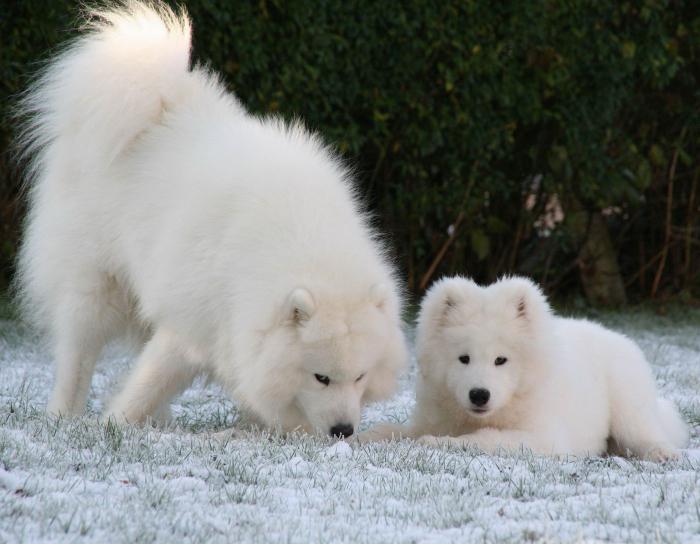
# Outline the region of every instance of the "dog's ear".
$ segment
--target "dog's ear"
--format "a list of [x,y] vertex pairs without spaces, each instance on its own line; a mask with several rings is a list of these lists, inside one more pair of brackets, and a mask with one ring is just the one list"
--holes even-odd
[[539,323],[544,319],[551,314],[551,308],[545,296],[537,284],[525,277],[511,277],[500,280],[496,285],[499,289],[503,289],[506,293],[506,299],[510,310],[516,319],[525,324],[531,325]]
[[401,302],[400,295],[386,283],[377,283],[370,288],[369,295],[370,303],[387,316],[391,321],[400,320]]
[[316,306],[313,298],[310,292],[304,288],[295,288],[290,294],[287,299],[285,314],[288,321],[296,324],[300,324],[308,320],[314,314]]
[[442,327],[452,323],[458,309],[470,300],[470,293],[479,288],[472,280],[460,277],[442,279],[434,283],[426,294],[421,304],[418,320],[419,326]]
[[371,302],[380,310],[385,310],[387,305],[389,301],[390,293],[388,288],[385,283],[378,283],[373,285],[370,289],[369,297]]
[[364,394],[363,401],[368,402],[373,402],[386,399],[392,395],[397,386],[399,374],[405,369],[409,359],[409,351],[403,335],[397,329],[396,333],[390,335],[385,343],[386,349],[384,357],[368,372],[367,380],[367,388]]

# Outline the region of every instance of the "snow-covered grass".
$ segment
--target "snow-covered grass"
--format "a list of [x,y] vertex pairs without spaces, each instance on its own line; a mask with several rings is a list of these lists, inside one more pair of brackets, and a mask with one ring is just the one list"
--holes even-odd
[[[664,465],[620,458],[552,459],[524,453],[491,457],[470,451],[428,449],[411,442],[367,445],[354,449],[345,444],[307,436],[279,437],[251,430],[223,439],[211,436],[236,420],[235,407],[214,387],[198,383],[173,404],[178,427],[167,431],[97,424],[96,417],[103,399],[131,358],[113,349],[97,368],[88,416],[73,421],[51,419],[42,413],[51,383],[51,362],[37,340],[14,321],[0,321],[0,542],[73,542],[81,536],[95,542],[466,542],[581,541],[700,542],[700,313],[663,318],[649,314],[615,314],[603,316],[607,322],[637,338],[651,361],[663,393],[677,402],[693,427],[691,447],[680,461]],[[413,369],[402,381],[400,394],[392,401],[367,408],[364,427],[383,420],[404,420],[412,408]]]

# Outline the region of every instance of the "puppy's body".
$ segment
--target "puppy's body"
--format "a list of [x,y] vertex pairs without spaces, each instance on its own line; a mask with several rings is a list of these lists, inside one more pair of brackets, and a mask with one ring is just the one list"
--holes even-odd
[[[31,119],[23,139],[34,159],[29,216],[19,275],[26,309],[51,333],[57,360],[56,383],[48,410],[66,414],[82,413],[96,357],[106,342],[130,329],[148,340],[136,368],[108,409],[108,415],[139,422],[187,385],[200,370],[211,373],[266,425],[327,431],[337,424],[357,425],[361,402],[388,394],[405,357],[399,314],[400,302],[392,271],[356,202],[349,175],[322,144],[300,126],[249,116],[212,74],[200,68],[189,69],[190,23],[164,8],[156,9],[132,2],[122,8],[98,14],[99,22],[54,62],[23,103]],[[315,374],[330,378],[328,386],[318,381]]]
[[[608,440],[613,439],[618,450],[654,459],[663,459],[673,456],[687,442],[687,429],[672,404],[659,397],[650,368],[639,348],[626,337],[585,320],[565,319],[551,315],[548,304],[535,285],[524,279],[505,279],[484,289],[464,278],[442,280],[433,286],[423,302],[418,325],[418,358],[420,367],[415,414],[409,429],[387,428],[375,431],[377,435],[392,433],[421,437],[424,443],[450,443],[475,446],[487,451],[525,447],[544,454],[603,454],[608,448]],[[484,402],[485,395],[473,392],[488,391],[488,399]]]

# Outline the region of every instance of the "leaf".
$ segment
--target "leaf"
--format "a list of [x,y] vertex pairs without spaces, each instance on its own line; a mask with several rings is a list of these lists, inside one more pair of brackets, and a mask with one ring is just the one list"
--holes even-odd
[[665,155],[662,148],[657,144],[653,144],[650,148],[649,152],[649,156],[652,164],[658,167],[662,167],[666,165],[666,160]]
[[483,261],[487,257],[490,252],[490,243],[489,239],[486,234],[482,231],[477,229],[471,232],[471,245],[472,249],[476,254],[479,261]]
[[636,51],[636,44],[633,42],[627,41],[622,44],[622,54],[624,58],[631,59],[635,57]]
[[638,165],[636,175],[636,184],[639,189],[643,191],[649,187],[652,179],[651,168],[648,161],[641,159]]

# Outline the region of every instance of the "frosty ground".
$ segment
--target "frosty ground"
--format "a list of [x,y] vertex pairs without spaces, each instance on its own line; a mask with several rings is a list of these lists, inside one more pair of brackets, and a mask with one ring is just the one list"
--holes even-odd
[[[101,542],[469,542],[578,541],[700,542],[700,313],[696,311],[661,317],[650,313],[606,314],[602,319],[636,339],[648,355],[663,394],[677,402],[692,429],[692,443],[681,460],[663,465],[621,458],[549,459],[526,452],[489,456],[472,451],[430,449],[408,441],[351,448],[346,444],[306,436],[278,437],[248,429],[223,439],[212,436],[235,422],[236,410],[216,386],[198,383],[173,404],[177,426],[167,431],[97,424],[96,419],[105,396],[132,359],[113,348],[98,366],[86,418],[70,421],[49,418],[42,413],[51,385],[50,359],[37,338],[11,319],[0,320],[0,542],[72,542],[81,538]],[[404,420],[411,411],[414,363],[394,400],[367,408],[362,428],[384,420]]]

